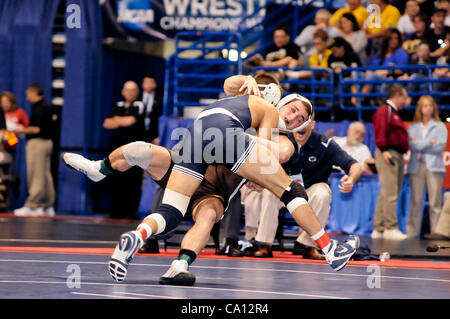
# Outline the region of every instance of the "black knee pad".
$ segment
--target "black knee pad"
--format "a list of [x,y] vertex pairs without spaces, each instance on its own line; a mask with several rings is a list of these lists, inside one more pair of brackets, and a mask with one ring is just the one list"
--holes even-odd
[[280,199],[288,209],[291,213],[299,206],[302,205],[307,204],[308,200],[308,197],[306,192],[303,186],[298,183],[293,181],[289,186],[289,190],[286,190],[283,194]]
[[161,232],[157,233],[157,235],[162,236],[167,234],[175,230],[180,223],[181,223],[183,219],[183,215],[174,207],[170,205],[166,204],[161,204],[160,207],[155,214],[157,214],[161,215],[165,222],[165,226],[163,230]]

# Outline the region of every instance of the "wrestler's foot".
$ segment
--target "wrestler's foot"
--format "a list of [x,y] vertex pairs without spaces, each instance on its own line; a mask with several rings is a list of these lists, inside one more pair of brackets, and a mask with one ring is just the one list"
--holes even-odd
[[186,260],[174,260],[171,265],[168,271],[160,278],[159,283],[165,285],[172,285],[191,286],[195,283],[196,277],[188,271],[188,265]]
[[116,246],[114,253],[113,253],[109,262],[109,272],[113,279],[119,282],[124,280],[127,274],[127,269],[129,264],[132,260],[137,251],[141,248],[144,242],[141,235],[138,231],[132,231],[122,234],[119,242]]
[[100,164],[101,160],[97,161],[89,160],[81,155],[74,153],[66,152],[61,155],[63,161],[65,165],[71,168],[83,173],[90,179],[95,182],[100,181],[107,176],[100,172]]
[[351,257],[356,251],[359,247],[360,241],[358,236],[352,235],[351,234],[350,238],[343,243],[340,243],[336,240],[331,240],[330,246],[327,251],[325,257],[327,261],[333,269],[336,272],[342,269],[346,265],[348,261]]

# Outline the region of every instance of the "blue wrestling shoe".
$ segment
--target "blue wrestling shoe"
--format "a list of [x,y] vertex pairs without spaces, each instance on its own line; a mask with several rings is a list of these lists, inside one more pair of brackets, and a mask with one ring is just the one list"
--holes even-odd
[[331,246],[328,250],[326,254],[324,254],[327,261],[334,271],[338,271],[342,269],[346,265],[349,260],[359,247],[360,243],[359,236],[351,235],[349,239],[342,243],[340,243],[336,240],[332,239],[330,244]]
[[119,242],[116,246],[114,253],[113,253],[109,262],[109,272],[111,276],[115,281],[119,282],[124,280],[127,274],[127,270],[128,266],[132,260],[137,251],[143,246],[144,241],[143,241],[140,233],[136,231],[132,231],[122,234]]

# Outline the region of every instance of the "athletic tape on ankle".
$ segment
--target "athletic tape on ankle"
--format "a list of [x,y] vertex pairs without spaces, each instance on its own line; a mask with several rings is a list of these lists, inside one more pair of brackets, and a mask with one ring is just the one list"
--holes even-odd
[[310,237],[318,244],[318,246],[322,249],[323,249],[329,245],[330,241],[330,239],[328,233],[326,233],[324,229],[321,229],[318,233]]
[[143,238],[144,240],[148,238],[152,235],[152,230],[150,226],[150,225],[147,224],[143,222],[144,223],[139,224],[137,228],[137,230],[141,232],[142,235],[142,233],[141,229],[142,229],[146,232],[145,235],[143,233]]
[[156,222],[157,226],[157,230],[154,234],[156,235],[161,233],[165,230],[166,226],[166,221],[164,217],[160,214],[158,213],[154,213],[146,217],[146,219],[150,218],[154,220]]
[[151,163],[152,155],[152,144],[140,141],[136,141],[138,142],[133,142],[125,145],[122,152],[125,159],[129,165],[134,166],[138,166],[144,170],[146,170]]
[[171,190],[166,188],[164,192],[164,195],[162,200],[162,204],[166,204],[174,207],[180,211],[183,216],[185,215],[191,198],[190,197]]

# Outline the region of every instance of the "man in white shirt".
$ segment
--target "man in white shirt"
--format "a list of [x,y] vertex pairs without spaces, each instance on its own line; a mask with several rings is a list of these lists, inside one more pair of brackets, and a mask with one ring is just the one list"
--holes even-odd
[[400,32],[405,35],[416,32],[412,21],[414,16],[420,13],[420,6],[417,0],[408,0],[406,3],[405,8],[405,12],[399,20],[397,27]]
[[338,28],[329,25],[331,14],[328,10],[324,9],[317,10],[314,20],[315,25],[310,25],[305,27],[301,33],[297,36],[294,42],[301,48],[304,55],[302,60],[306,63],[308,63],[308,58],[317,51],[314,46],[314,40],[313,35],[316,31],[320,29],[328,33],[329,39],[333,39],[340,36],[340,32]]
[[354,122],[349,125],[346,137],[335,137],[333,138],[340,147],[344,150],[357,161],[362,165],[364,171],[372,171],[368,165],[371,163],[376,163],[369,149],[363,142],[366,131],[364,124],[360,122]]

